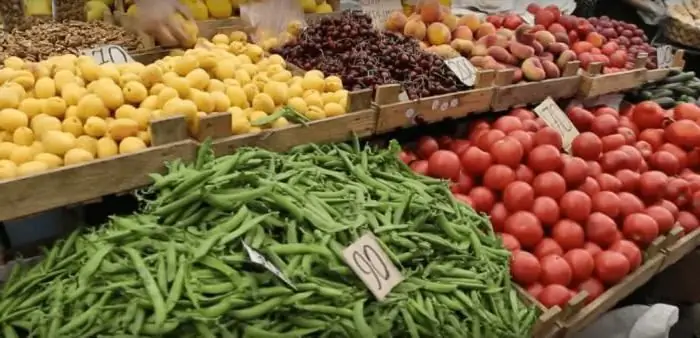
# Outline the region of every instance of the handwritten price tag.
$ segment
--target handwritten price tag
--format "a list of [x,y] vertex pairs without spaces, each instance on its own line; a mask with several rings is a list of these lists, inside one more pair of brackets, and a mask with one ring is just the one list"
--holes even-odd
[[84,50],[82,52],[83,55],[92,56],[96,62],[96,63],[101,64],[108,63],[121,64],[135,61],[122,47],[115,45],[106,45],[92,49]]
[[403,277],[396,267],[389,258],[378,243],[374,235],[368,233],[364,235],[355,242],[343,250],[343,255],[346,262],[378,300],[383,300],[390,291],[403,280]]
[[664,45],[656,48],[657,60],[657,64],[658,68],[668,68],[672,66],[673,60],[673,53],[672,49],[670,45]]
[[291,288],[295,290],[297,289],[292,282],[273,264],[266,259],[262,254],[248,245],[244,242],[242,242],[243,245],[251,262],[261,266],[273,274],[281,280]]
[[371,17],[374,27],[380,29],[384,27],[384,23],[391,12],[396,11],[402,11],[403,9],[402,5],[400,0],[361,0],[360,2],[361,8],[363,12]]
[[455,58],[448,59],[444,61],[445,63],[459,79],[463,83],[468,86],[473,86],[476,80],[477,69],[465,58],[460,56]]
[[541,104],[534,108],[534,112],[545,121],[546,124],[559,132],[562,136],[564,149],[568,152],[570,151],[571,144],[573,140],[579,133],[574,125],[551,97],[547,97]]

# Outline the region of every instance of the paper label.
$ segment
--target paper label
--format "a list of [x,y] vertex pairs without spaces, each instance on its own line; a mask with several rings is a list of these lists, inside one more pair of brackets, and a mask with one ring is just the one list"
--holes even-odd
[[281,280],[291,288],[295,290],[297,289],[292,282],[273,264],[269,261],[259,252],[248,245],[244,242],[242,242],[243,245],[251,262],[261,266],[273,274]]
[[459,57],[444,60],[445,63],[459,79],[462,83],[468,86],[473,86],[475,82],[476,78],[477,71],[476,67],[472,64],[464,57]]
[[672,49],[670,45],[664,45],[656,48],[657,60],[657,68],[668,68],[672,66],[673,60],[673,53]]
[[547,97],[541,104],[534,108],[534,112],[545,121],[546,124],[559,132],[562,136],[564,149],[568,152],[570,151],[571,144],[573,140],[579,133],[574,125],[551,97]]
[[396,267],[378,243],[374,235],[369,233],[364,235],[355,242],[343,250],[343,255],[346,262],[378,300],[383,300],[390,291],[403,280],[403,277]]
[[92,49],[84,50],[82,52],[83,55],[92,56],[97,64],[103,64],[110,62],[116,64],[121,64],[130,62],[134,62],[133,58],[128,54],[128,52],[121,47],[116,45],[106,45]]
[[407,93],[405,92],[407,91],[402,91],[398,96],[398,101],[401,102],[409,101],[409,98]]
[[360,5],[363,12],[371,17],[374,27],[378,29],[382,29],[387,18],[391,12],[396,11],[404,11],[400,0],[361,0]]
[[533,26],[535,24],[534,15],[528,12],[524,12],[526,13],[520,13],[519,15],[527,25]]

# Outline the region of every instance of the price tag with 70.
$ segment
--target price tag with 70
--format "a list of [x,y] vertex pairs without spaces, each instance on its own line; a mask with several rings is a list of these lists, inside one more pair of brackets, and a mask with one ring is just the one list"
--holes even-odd
[[93,57],[96,63],[101,64],[108,63],[121,64],[135,61],[132,58],[128,53],[128,52],[121,47],[116,45],[105,45],[93,49],[83,50],[81,54]]
[[343,255],[346,262],[378,300],[383,300],[390,291],[403,280],[403,277],[379,244],[374,235],[367,233],[361,237],[355,242],[343,250]]
[[463,83],[468,86],[473,86],[476,80],[477,71],[476,67],[472,64],[464,57],[460,56],[455,58],[444,60],[445,63],[459,79]]

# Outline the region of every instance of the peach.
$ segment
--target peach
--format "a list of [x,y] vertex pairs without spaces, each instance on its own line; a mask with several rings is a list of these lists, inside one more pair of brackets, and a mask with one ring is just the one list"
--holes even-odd
[[571,15],[562,15],[558,21],[566,30],[571,30],[575,28],[576,27],[577,19],[575,16]]
[[539,31],[535,33],[535,39],[542,44],[544,48],[546,48],[551,44],[555,42],[556,42],[556,40],[553,34],[548,31]]
[[469,55],[472,50],[474,46],[474,44],[471,40],[461,39],[458,38],[451,41],[450,46],[456,50],[457,51],[464,55]]
[[590,42],[584,41],[579,41],[574,43],[571,47],[572,50],[578,55],[579,55],[585,52],[590,52],[593,47],[593,46]]
[[547,49],[550,52],[557,55],[561,54],[564,51],[569,49],[569,47],[567,44],[559,42],[555,42],[555,43],[550,44]]
[[492,34],[495,34],[496,30],[496,28],[493,24],[486,22],[487,23],[482,23],[479,27],[476,32],[476,38],[478,39],[484,36]]
[[602,53],[606,55],[610,55],[614,53],[616,51],[620,49],[620,47],[615,42],[611,41],[606,43],[600,48]]
[[427,29],[427,39],[430,44],[435,45],[448,44],[452,39],[451,32],[448,27],[444,24],[439,22],[434,22],[429,25]]
[[537,56],[541,59],[539,60],[547,60],[552,61],[554,60],[554,56],[552,53],[548,52],[544,52]]
[[455,30],[457,27],[457,22],[458,20],[456,16],[452,14],[445,14],[442,20],[442,23],[446,25],[450,30],[451,31]]
[[593,49],[592,47],[590,51],[591,53],[592,54],[602,54],[602,52],[599,48],[595,47],[593,47]]
[[565,66],[568,62],[573,61],[577,59],[576,55],[573,51],[569,50],[565,50],[567,51],[562,52],[557,59],[556,63],[557,65],[560,69],[564,69]]
[[426,27],[425,23],[419,20],[409,20],[405,25],[403,34],[410,37],[414,38],[418,40],[423,40],[426,36],[427,27]]
[[560,70],[558,66],[552,61],[548,60],[542,60],[542,65],[546,75],[546,78],[556,78],[560,77]]
[[534,56],[535,52],[534,48],[523,44],[516,41],[510,41],[508,48],[512,55],[522,60],[526,59],[530,57]]
[[541,10],[542,11],[538,11],[535,15],[535,24],[543,25],[544,27],[548,27],[553,23],[557,20],[556,19],[555,15],[551,11],[547,11]]
[[535,55],[539,55],[543,53],[544,52],[544,48],[542,44],[537,41],[533,41],[531,45],[533,48],[535,52]]
[[512,13],[507,15],[504,19],[503,23],[503,27],[512,30],[514,30],[524,23],[523,19],[518,15]]
[[605,37],[600,34],[596,32],[592,32],[587,35],[586,36],[586,40],[590,43],[595,47],[601,47],[605,42]]
[[529,81],[540,81],[546,79],[546,74],[541,61],[536,57],[532,57],[523,61],[521,67],[523,74],[524,78]]
[[538,31],[541,31],[546,30],[546,27],[542,25],[538,24],[534,25],[535,26],[530,27],[530,32],[534,33]]
[[484,64],[483,68],[487,69],[498,70],[504,69],[507,67],[506,66],[492,59],[490,60],[489,60]]
[[610,62],[611,67],[621,68],[625,67],[625,64],[627,60],[627,53],[622,50],[618,50],[614,52],[609,56]]
[[558,23],[553,23],[548,27],[548,31],[552,33],[552,34],[561,33],[567,33],[567,32],[566,28],[562,25]]
[[575,29],[580,37],[584,37],[595,30],[595,29],[591,23],[590,23],[585,19],[582,18],[577,20],[577,24]]
[[473,56],[484,56],[488,55],[488,47],[482,44],[478,44],[477,42],[472,49],[471,54]]
[[441,7],[442,7],[438,1],[433,1],[429,2],[425,2],[421,7],[417,7],[417,11],[420,15],[422,21],[428,24],[441,21],[443,17],[443,12]]
[[488,15],[486,18],[486,22],[493,24],[496,28],[498,28],[502,27],[504,19],[504,17],[500,15]]
[[570,31],[568,35],[569,40],[569,44],[575,43],[575,42],[579,41],[579,37],[577,32],[575,31]]
[[473,39],[473,32],[466,26],[458,26],[452,33],[453,40],[454,39],[474,40]]
[[492,57],[487,55],[488,56],[474,56],[469,59],[470,63],[477,67],[482,67],[486,64],[490,62],[495,62],[495,61]]
[[469,28],[473,32],[477,30],[480,26],[481,25],[481,21],[477,15],[471,13],[460,17],[457,23],[458,27],[459,26],[463,25]]
[[522,69],[518,68],[515,68],[514,71],[513,76],[512,83],[517,83],[523,80],[523,73]]
[[518,63],[518,59],[507,51],[505,48],[498,46],[492,46],[487,49],[488,55],[492,57],[497,61],[501,63],[514,65]]
[[568,45],[570,41],[568,34],[565,32],[559,32],[554,34],[555,38],[556,41],[564,43]]
[[515,39],[519,42],[529,45],[534,41],[534,34],[530,32],[530,30],[528,26],[527,25],[523,25],[518,28],[514,32]]
[[600,54],[595,54],[591,53],[591,55],[593,62],[598,62],[602,63],[606,66],[608,66],[610,64],[610,60],[607,56]]
[[496,31],[496,35],[498,35],[504,37],[508,40],[512,40],[514,37],[514,31],[511,30],[506,28],[500,28]]
[[594,62],[593,56],[594,55],[589,52],[585,52],[578,54],[578,60],[580,61],[580,65],[582,69],[587,70],[591,62]]
[[403,32],[405,26],[408,20],[402,11],[395,11],[390,13],[385,22],[385,29],[390,31],[399,32]]

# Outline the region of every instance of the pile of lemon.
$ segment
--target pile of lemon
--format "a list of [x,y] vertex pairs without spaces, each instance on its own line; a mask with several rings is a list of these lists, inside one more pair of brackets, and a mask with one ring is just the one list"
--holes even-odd
[[198,134],[200,118],[215,112],[229,112],[233,115],[231,129],[234,134],[255,133],[267,128],[282,127],[291,124],[284,116],[263,125],[253,123],[287,105],[312,121],[345,114],[348,103],[348,92],[344,90],[340,78],[333,76],[325,77],[320,71],[310,71],[301,76],[293,75],[280,55],[265,56],[262,47],[248,42],[244,32],[234,32],[229,35],[217,35],[210,41],[201,39],[194,48],[147,65],[135,62],[123,64],[98,64],[89,56],[62,55],[37,63],[29,63],[15,57],[4,59],[4,68],[0,69],[0,180],[32,174],[55,168],[142,150],[150,145],[150,120],[184,114],[191,134]]

